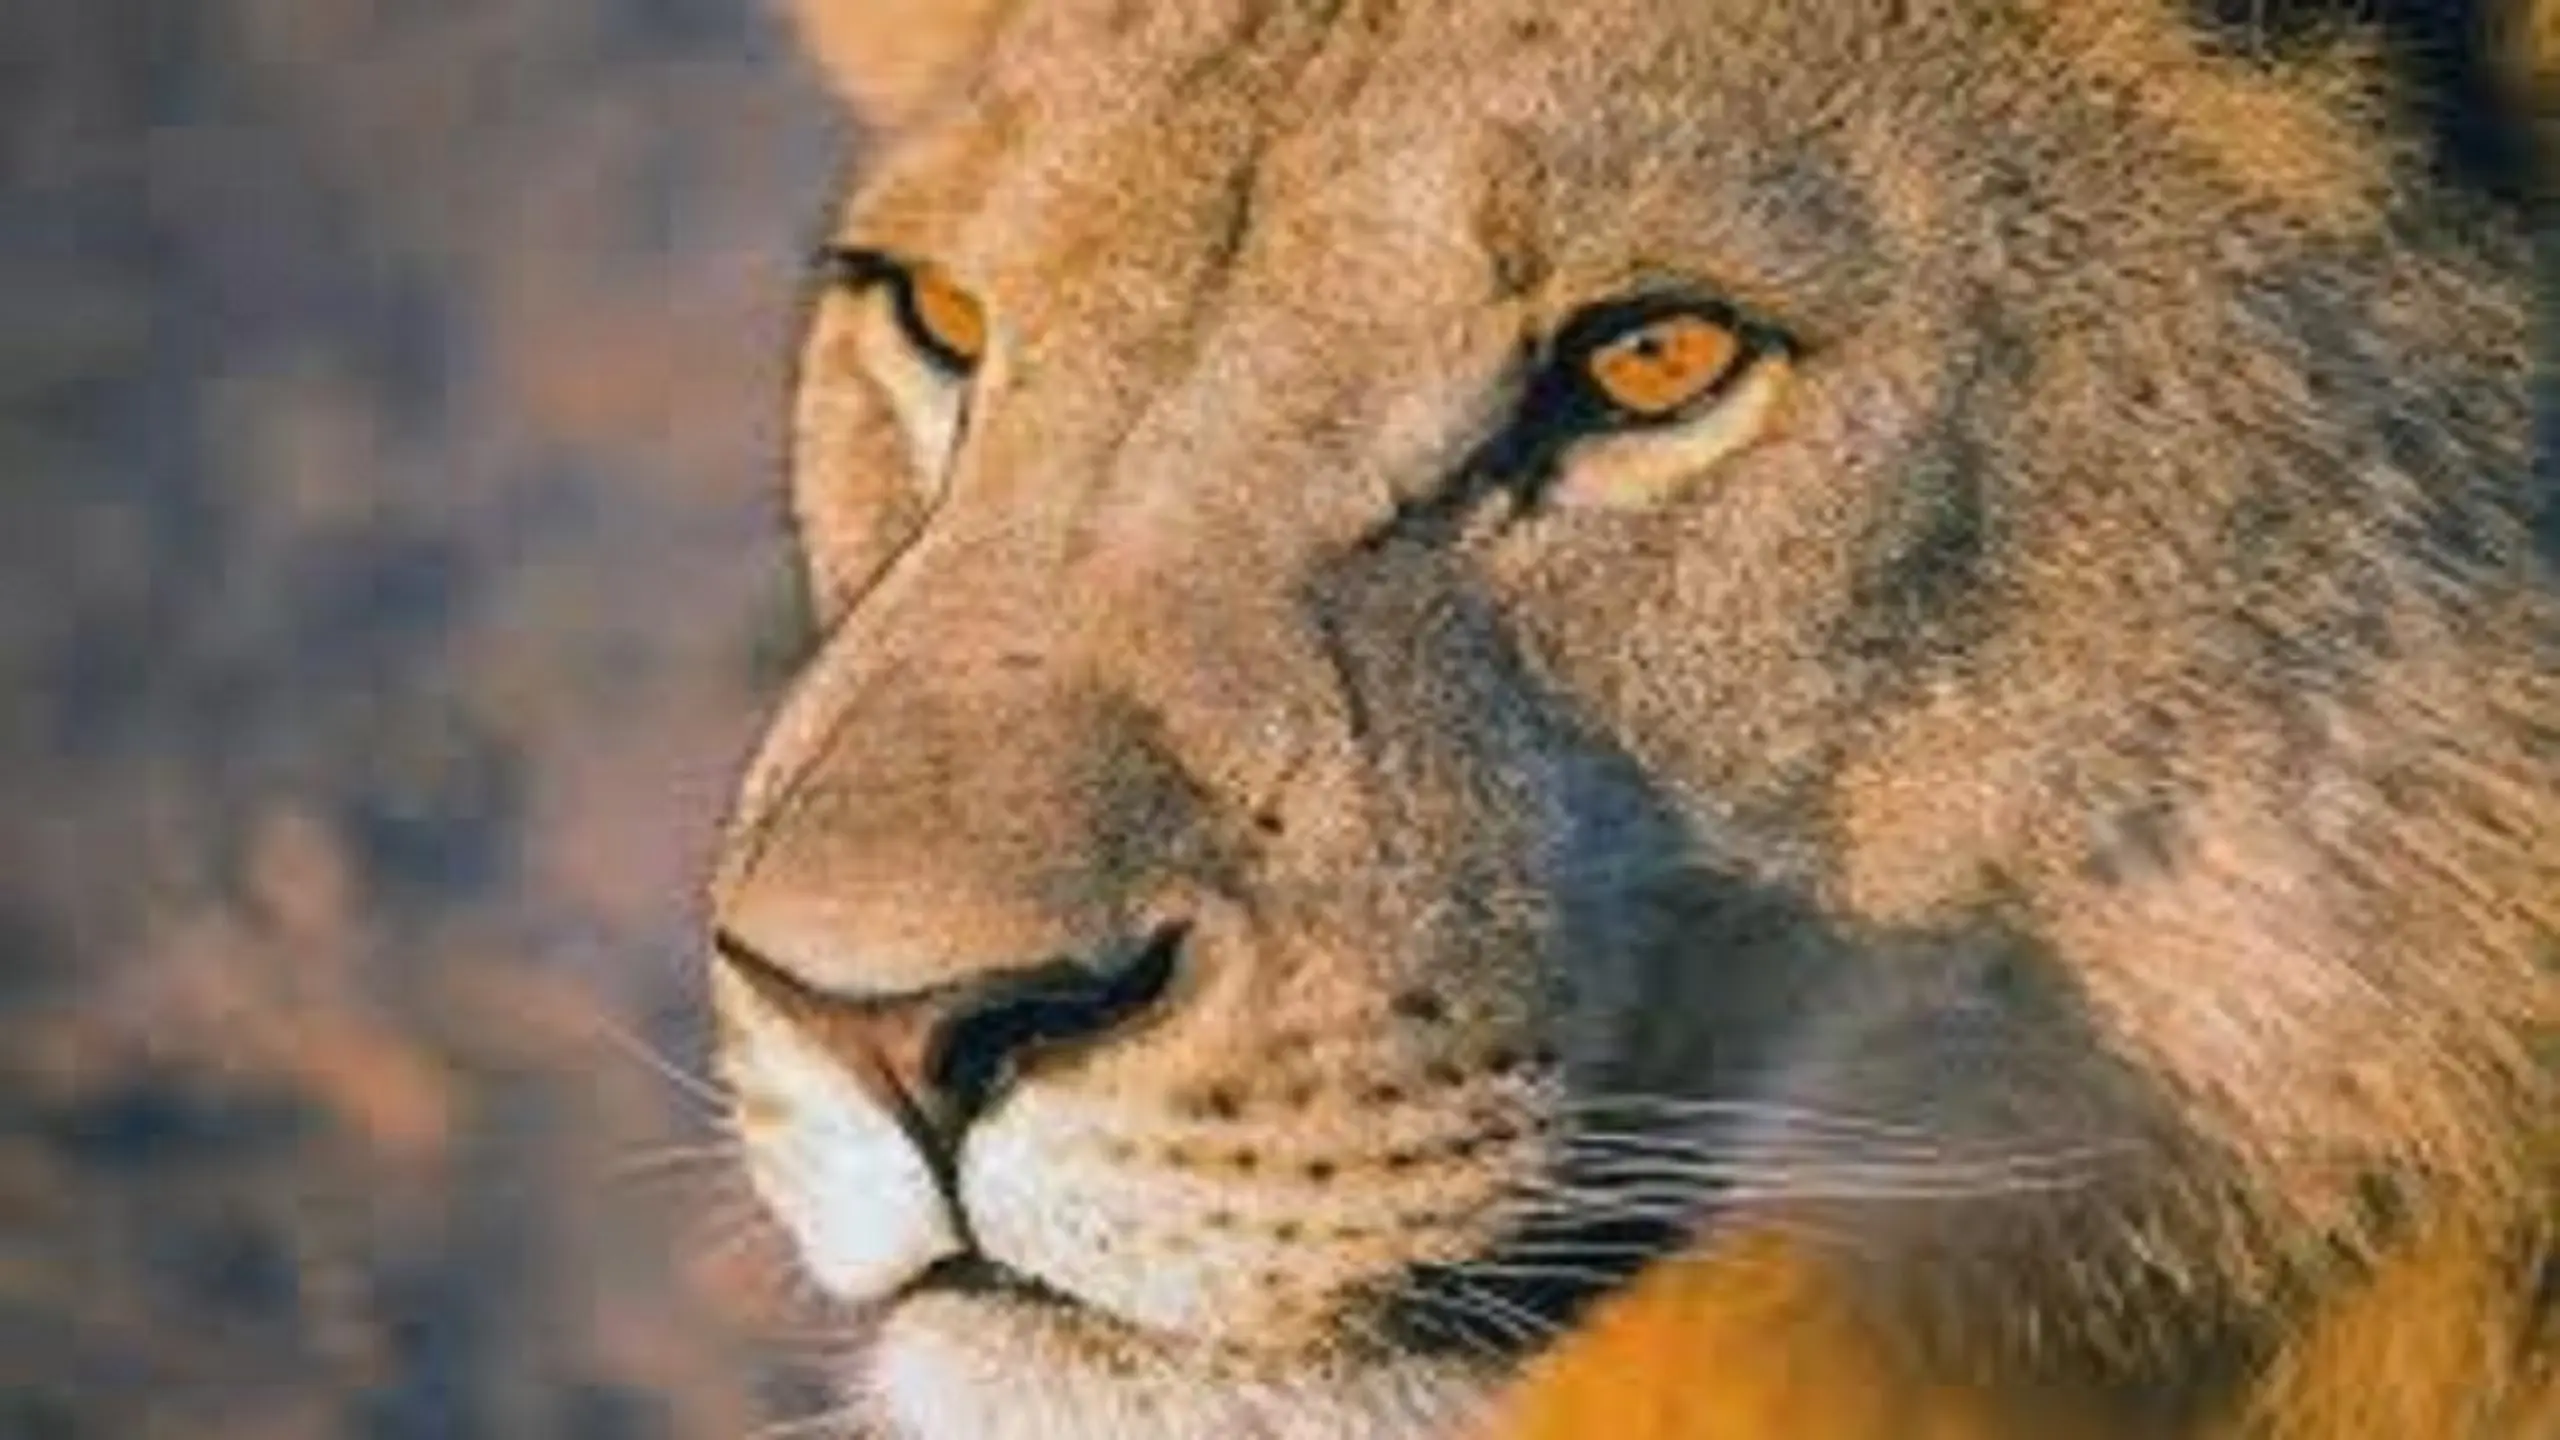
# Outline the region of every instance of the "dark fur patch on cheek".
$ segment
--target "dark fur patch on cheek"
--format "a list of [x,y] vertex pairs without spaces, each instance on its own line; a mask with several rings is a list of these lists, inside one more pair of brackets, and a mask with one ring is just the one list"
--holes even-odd
[[1991,547],[1991,518],[1985,496],[1987,455],[1961,431],[1933,441],[1909,473],[1889,508],[1885,540],[1853,599],[1843,646],[1865,665],[1896,675],[1968,652],[1990,630],[1985,582]]
[[[1858,1288],[1883,1324],[1952,1365],[2014,1364],[2185,1381],[2210,1359],[2248,1353],[2253,1337],[2230,1328],[2238,1308],[2214,1290],[2212,1259],[2228,1252],[2245,1217],[2230,1210],[2215,1151],[2182,1120],[2180,1101],[2124,1055],[2057,959],[1995,915],[1956,932],[1868,938],[1803,1033],[1774,1097],[1809,1114],[1868,1117],[1899,1129],[1904,1139],[1878,1148],[1854,1135],[1771,1127],[1755,1141],[1806,1175],[1808,1200],[1777,1207],[1813,1232],[1859,1237],[1847,1255]],[[2044,1327],[2055,1316],[2107,1317],[2060,1334]]]
[[1927,670],[1970,655],[1988,640],[2000,624],[1999,562],[2004,526],[1999,455],[2015,447],[1998,429],[2014,414],[2035,362],[2032,347],[1986,298],[1969,305],[1956,339],[1942,338],[1927,343],[1963,346],[1962,367],[1899,454],[1879,466],[1887,492],[1880,496],[1867,543],[1868,557],[1833,647],[1852,672],[1868,675],[1880,702]]
[[2560,1248],[2548,1248],[2541,1257],[2527,1312],[2538,1320],[2540,1332],[2560,1339]]
[[2087,877],[2107,885],[2124,885],[2161,877],[2174,866],[2177,835],[2175,806],[2164,797],[2152,797],[2126,804],[2100,820],[2082,868]]

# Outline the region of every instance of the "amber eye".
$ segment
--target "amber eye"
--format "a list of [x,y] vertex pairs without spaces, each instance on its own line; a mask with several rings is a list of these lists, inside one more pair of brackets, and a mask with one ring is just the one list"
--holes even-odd
[[899,298],[901,318],[915,343],[935,360],[957,373],[973,371],[983,355],[987,340],[987,319],[978,301],[935,266],[920,265],[908,270]]
[[1737,325],[1699,310],[1675,310],[1638,320],[1595,341],[1580,359],[1584,376],[1599,398],[1623,417],[1637,421],[1667,419],[1720,390],[1745,367],[1755,351],[1753,342]]
[[989,339],[986,313],[977,299],[936,265],[906,260],[883,251],[854,247],[830,247],[819,258],[826,281],[847,291],[885,290],[905,338],[933,364],[956,378],[968,377],[982,359]]

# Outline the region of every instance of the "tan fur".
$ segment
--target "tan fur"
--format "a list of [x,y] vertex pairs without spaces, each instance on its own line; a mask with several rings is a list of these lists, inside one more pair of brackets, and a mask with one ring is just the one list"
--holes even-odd
[[806,47],[841,93],[874,119],[895,120],[940,92],[979,54],[1008,0],[867,0],[857,7],[837,0],[791,0]]
[[[1147,1024],[1037,1062],[969,1132],[950,1211],[810,1034],[733,983],[717,991],[757,1180],[829,1288],[862,1307],[963,1242],[1083,1302],[1063,1313],[940,1294],[885,1308],[853,1382],[872,1424],[896,1436],[1720,1436],[2533,1437],[2560,1413],[2554,1033],[2560,1022],[2560,609],[2525,526],[2530,255],[2517,218],[2439,187],[2362,46],[2260,61],[2132,0],[1208,1],[911,7],[805,0],[820,57],[891,132],[837,221],[841,241],[930,262],[985,308],[992,340],[965,388],[918,369],[876,294],[820,296],[803,358],[792,491],[823,639],[751,768],[715,891],[721,924],[818,991],[868,1003],[1186,927],[1176,989]],[[1801,346],[1780,399],[1720,432],[1625,432],[1558,451],[1561,493],[1641,494],[1638,508],[1471,509],[1443,532],[1410,523],[1510,432],[1529,348],[1592,304],[1673,283],[1782,324]],[[1522,1248],[1522,1217],[1649,1208],[1688,1242],[1555,1345],[1497,1276],[1617,1263],[1585,1235]]]

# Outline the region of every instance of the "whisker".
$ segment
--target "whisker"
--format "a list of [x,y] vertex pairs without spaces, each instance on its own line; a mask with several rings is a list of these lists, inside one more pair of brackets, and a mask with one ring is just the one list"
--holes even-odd
[[1554,1107],[1560,1112],[1575,1115],[1618,1113],[1664,1115],[1707,1119],[1768,1120],[1836,1129],[1851,1133],[1883,1135],[1925,1141],[1934,1138],[1926,1126],[1777,1101],[1605,1092],[1559,1097]]
[[1720,1205],[1822,1201],[1837,1202],[1927,1201],[1990,1198],[2008,1195],[2044,1194],[2079,1188],[2085,1183],[2064,1178],[1932,1183],[1777,1176],[1741,1183],[1700,1184],[1686,1191],[1652,1187],[1631,1191],[1589,1186],[1547,1188],[1526,1197],[1533,1202],[1527,1214],[1544,1205],[1563,1213],[1587,1213],[1626,1219],[1671,1218],[1681,1212],[1681,1202]]
[[831,1355],[844,1354],[863,1343],[869,1336],[863,1327],[855,1326],[803,1330],[772,1326],[757,1326],[752,1333],[758,1341],[815,1355]]
[[1604,1204],[1627,1212],[1670,1204],[1693,1204],[1725,1194],[1724,1184],[1662,1184],[1659,1180],[1640,1184],[1597,1184],[1593,1181],[1538,1181],[1534,1184],[1522,1184],[1504,1199],[1510,1204],[1538,1204],[1552,1199],[1569,1204]]
[[1444,1292],[1411,1295],[1406,1302],[1415,1308],[1415,1315],[1440,1321],[1440,1334],[1455,1340],[1489,1364],[1499,1366],[1512,1364],[1519,1349],[1535,1343],[1535,1337],[1520,1333],[1515,1324],[1455,1294]]
[[691,1232],[678,1243],[684,1254],[695,1261],[715,1261],[744,1242],[768,1233],[780,1233],[780,1226],[763,1204],[751,1195],[736,1198],[712,1207],[690,1228]]
[[[1410,1282],[1394,1287],[1383,1299],[1401,1310],[1405,1322],[1422,1326],[1435,1336],[1460,1346],[1467,1354],[1496,1370],[1507,1369],[1514,1361],[1514,1352],[1490,1341],[1474,1327],[1491,1325],[1489,1321],[1452,1304],[1446,1294],[1424,1290]],[[1393,1354],[1398,1347],[1389,1342],[1383,1353]]]
[[2050,1193],[2088,1188],[2092,1177],[2068,1172],[2008,1171],[1918,1171],[1887,1168],[1842,1166],[1751,1170],[1669,1170],[1625,1169],[1591,1172],[1564,1179],[1517,1187],[1525,1196],[1551,1195],[1577,1200],[1612,1200],[1624,1204],[1710,1200],[1724,1202],[1746,1197],[1814,1196],[1852,1189],[1877,1196],[1950,1197],[2012,1193]]
[[727,1116],[733,1107],[732,1097],[715,1081],[692,1073],[658,1051],[645,1040],[608,1015],[597,1013],[590,1017],[594,1032],[614,1048],[671,1084],[681,1093],[707,1107],[714,1116]]
[[[1484,1387],[1438,1383],[1401,1393],[1398,1410],[1409,1424],[1401,1433],[1440,1435],[1472,1435],[1488,1433],[1487,1412],[1494,1398]],[[1385,1361],[1410,1348],[1392,1338],[1372,1317],[1348,1308],[1336,1314],[1336,1323],[1368,1348],[1366,1358],[1352,1350],[1348,1356],[1355,1364],[1362,1358]],[[1494,1371],[1508,1370],[1513,1360],[1476,1337],[1439,1325],[1436,1317],[1414,1316],[1414,1320],[1432,1320],[1432,1333],[1449,1337],[1467,1349],[1469,1355]],[[1339,1356],[1346,1347],[1333,1347]]]
[[1511,1317],[1524,1344],[1542,1344],[1563,1331],[1561,1324],[1511,1300],[1495,1291],[1467,1283],[1460,1274],[1452,1272],[1447,1278],[1457,1295],[1466,1298],[1498,1315]]
[[1970,1183],[2052,1182],[2085,1184],[2097,1174],[2087,1155],[2055,1152],[1976,1161],[1938,1160],[1908,1161],[1821,1157],[1757,1157],[1710,1159],[1638,1155],[1611,1156],[1568,1167],[1569,1181],[1667,1182],[1712,1185],[1786,1181],[1808,1175],[1832,1178],[1873,1178],[1888,1182],[1957,1184]]
[[2054,1163],[1990,1165],[1862,1165],[1838,1162],[1812,1166],[1644,1161],[1612,1163],[1580,1169],[1563,1176],[1533,1176],[1520,1179],[1500,1203],[1504,1221],[1534,1234],[1541,1227],[1621,1223],[1689,1225],[1716,1210],[1736,1206],[1820,1203],[1915,1203],[2053,1193],[2086,1187],[2095,1176]]
[[1644,1166],[1593,1166],[1561,1179],[1518,1185],[1518,1194],[1584,1199],[1613,1199],[1630,1204],[1649,1202],[1728,1202],[1739,1197],[1769,1197],[1851,1189],[1926,1197],[1962,1197],[1966,1194],[2048,1194],[2092,1187],[2095,1171],[2027,1166],[1856,1166],[1856,1162],[1809,1166],[1676,1166],[1672,1163],[1648,1163]]
[[[1562,1136],[1553,1153],[1568,1161],[1599,1160],[1655,1160],[1724,1163],[1773,1163],[1795,1160],[1823,1161],[1847,1154],[1865,1162],[1914,1165],[1979,1162],[1964,1151],[1913,1142],[1882,1142],[1866,1137],[1793,1136],[1754,1140],[1744,1147],[1727,1140],[1682,1135],[1615,1132],[1581,1132]],[[2016,1159],[2030,1152],[1980,1151],[1983,1160]]]
[[1701,1151],[1770,1150],[1790,1145],[1824,1149],[1856,1147],[1873,1153],[2005,1157],[2042,1154],[2066,1154],[2078,1156],[2127,1155],[2140,1150],[2133,1140],[2072,1141],[2049,1146],[2020,1144],[2008,1141],[1954,1140],[1917,1131],[1891,1133],[1854,1131],[1830,1134],[1813,1127],[1793,1127],[1739,1141],[1725,1134],[1705,1134],[1674,1128],[1625,1128],[1577,1122],[1558,1127],[1553,1133],[1562,1143],[1597,1142]]
[[[1418,1435],[1481,1435],[1493,1433],[1496,1395],[1490,1386],[1457,1386],[1439,1382],[1424,1389],[1406,1391],[1401,1409],[1407,1424],[1403,1432]],[[1511,1363],[1506,1358],[1488,1362],[1498,1367]]]
[[862,1405],[859,1401],[830,1408],[810,1416],[765,1424],[748,1432],[748,1440],[798,1440],[802,1437],[835,1436],[847,1440],[857,1440],[858,1432],[855,1428],[861,1420]]
[[1557,1263],[1510,1263],[1508,1257],[1518,1253],[1506,1248],[1497,1252],[1505,1260],[1470,1260],[1449,1267],[1461,1274],[1500,1280],[1545,1281],[1561,1281],[1612,1288],[1627,1278],[1626,1272],[1591,1266]]
[[1585,1131],[1566,1135],[1557,1149],[1566,1160],[1635,1164],[1691,1164],[1705,1166],[1790,1166],[1799,1161],[1910,1170],[2002,1171],[2084,1165],[2122,1159],[2139,1152],[2130,1144],[2075,1144],[2046,1147],[2005,1146],[1931,1147],[1880,1146],[1868,1143],[1813,1142],[1808,1136],[1787,1144],[1754,1142],[1747,1146],[1640,1132]]
[[1662,1252],[1661,1244],[1636,1241],[1578,1240],[1569,1232],[1552,1232],[1542,1238],[1525,1238],[1504,1242],[1499,1247],[1499,1253],[1506,1257],[1535,1258],[1545,1256],[1578,1259],[1603,1260],[1614,1258],[1641,1259],[1654,1256]]
[[641,1179],[673,1171],[708,1170],[733,1164],[742,1158],[741,1143],[734,1137],[712,1142],[647,1147],[608,1166],[608,1178],[618,1181]]
[[[1351,1332],[1356,1339],[1366,1344],[1374,1357],[1393,1356],[1399,1349],[1387,1332],[1368,1317],[1356,1310],[1345,1309],[1336,1316],[1336,1323]],[[1355,1352],[1352,1359],[1363,1358]]]

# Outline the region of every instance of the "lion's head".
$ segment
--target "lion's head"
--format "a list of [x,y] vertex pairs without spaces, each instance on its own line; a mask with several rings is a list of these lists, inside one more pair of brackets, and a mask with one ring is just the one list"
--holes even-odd
[[750,1171],[821,1285],[869,1317],[855,1389],[880,1427],[912,1437],[1439,1436],[1585,1301],[1665,1251],[1746,1232],[1806,1237],[1877,1326],[1951,1372],[2128,1378],[2245,1369],[2283,1319],[2432,1217],[2533,1214],[2554,978],[2538,964],[2560,896],[2550,609],[2524,525],[2527,263],[2514,219],[2432,195],[2350,55],[2263,64],[2142,5],[1837,1],[807,3],[822,55],[886,136],[831,228],[799,376],[792,488],[821,640],[751,769],[717,884],[716,998]]

